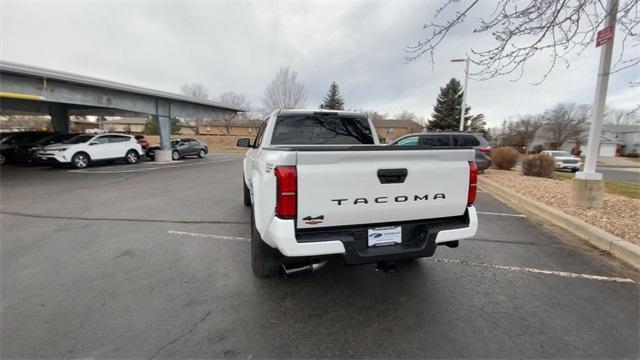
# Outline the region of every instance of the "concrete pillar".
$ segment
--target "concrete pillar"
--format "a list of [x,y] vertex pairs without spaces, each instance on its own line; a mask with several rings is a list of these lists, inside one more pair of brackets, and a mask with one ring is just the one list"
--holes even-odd
[[604,187],[604,181],[595,179],[583,179],[575,177],[572,182],[572,190],[570,198],[570,206],[587,209],[591,208],[596,209],[601,208],[603,203]]
[[160,138],[160,142],[161,150],[155,151],[154,156],[155,161],[161,162],[172,161],[171,152],[171,129],[170,118],[167,116],[157,116],[158,126]]
[[49,114],[51,118],[52,126],[53,130],[57,132],[65,133],[69,133],[70,121],[68,112],[68,108],[66,105],[54,103],[50,103],[49,106]]
[[156,114],[155,118],[158,123],[161,150],[154,151],[154,158],[156,162],[165,162],[172,161],[171,152],[172,154],[171,145],[171,131],[170,108],[170,104],[168,101],[158,100],[156,102]]

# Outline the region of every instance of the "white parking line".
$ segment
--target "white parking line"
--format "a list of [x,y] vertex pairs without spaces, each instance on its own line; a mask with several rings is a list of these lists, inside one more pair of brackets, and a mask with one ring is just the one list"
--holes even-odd
[[[602,281],[624,283],[636,283],[633,279],[585,274],[560,271],[556,271],[516,266],[508,266],[484,263],[471,262],[463,260],[446,259],[444,258],[433,257],[429,258],[423,258],[420,260],[441,263],[483,267],[520,272],[538,273],[547,275],[551,275],[570,278],[575,278]],[[220,240],[224,240],[248,242],[249,238],[231,236],[189,232],[170,230],[169,229],[168,234],[194,237],[209,238]]]
[[456,264],[462,265],[484,267],[521,272],[539,273],[541,274],[572,278],[576,278],[593,280],[624,283],[636,283],[633,279],[626,278],[612,277],[568,272],[547,270],[533,268],[512,266],[507,266],[483,263],[469,262],[470,261],[448,259],[433,257],[431,258],[423,258],[423,260],[441,263]]
[[168,233],[171,234],[185,236],[197,237],[206,238],[211,238],[221,240],[244,241],[242,242],[250,241],[250,239],[249,238],[229,236],[223,235],[219,235],[199,233],[185,232],[181,231],[169,230]]
[[90,170],[86,169],[76,170],[68,170],[69,172],[80,173],[95,173],[99,174],[110,173],[127,173],[140,172],[154,170],[182,167],[187,166],[208,164],[212,164],[224,162],[229,162],[234,160],[230,159],[226,159],[224,160],[212,161],[200,162],[196,162],[184,164],[172,165],[165,165],[153,167],[149,167],[140,169],[118,170]]
[[521,217],[528,217],[525,215],[521,214],[505,213],[487,212],[477,211],[477,214],[490,215],[502,216]]

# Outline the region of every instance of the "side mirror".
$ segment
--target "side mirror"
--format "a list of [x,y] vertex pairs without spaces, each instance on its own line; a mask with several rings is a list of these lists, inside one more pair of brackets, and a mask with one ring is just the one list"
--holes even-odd
[[245,148],[251,147],[251,140],[248,138],[241,138],[237,140],[237,144],[235,144],[239,147],[247,147]]

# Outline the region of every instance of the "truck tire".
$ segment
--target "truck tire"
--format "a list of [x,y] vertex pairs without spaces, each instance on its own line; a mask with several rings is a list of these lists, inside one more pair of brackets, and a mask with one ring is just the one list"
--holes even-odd
[[253,272],[258,278],[270,278],[276,276],[280,270],[281,264],[279,260],[279,254],[278,250],[272,248],[264,242],[256,228],[254,217],[252,210],[251,221],[251,264]]
[[250,191],[246,184],[243,177],[244,198],[243,201],[244,201],[244,205],[248,207],[251,207],[252,203],[251,202],[251,198]]

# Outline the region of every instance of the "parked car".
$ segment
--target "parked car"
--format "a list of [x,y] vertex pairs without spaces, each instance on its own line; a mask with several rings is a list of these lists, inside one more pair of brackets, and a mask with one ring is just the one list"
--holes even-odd
[[54,133],[50,135],[41,139],[33,144],[28,150],[28,154],[25,162],[27,165],[31,165],[39,163],[38,152],[46,146],[54,144],[60,143],[73,137],[79,134],[65,133]]
[[[186,156],[197,156],[200,158],[204,158],[208,152],[208,146],[207,144],[196,139],[190,138],[186,138],[182,139],[171,139],[172,157],[173,160],[178,160]],[[153,160],[155,157],[154,155],[156,150],[160,150],[161,149],[160,145],[155,145],[148,148],[146,152],[147,156],[148,157]]]
[[569,170],[573,172],[577,172],[582,164],[579,158],[572,155],[566,151],[554,151],[549,150],[545,151],[542,151],[541,154],[550,156],[554,158],[555,162],[555,166],[556,170]]
[[11,162],[22,162],[27,160],[29,155],[28,151],[33,144],[45,137],[46,137],[52,134],[50,132],[36,131],[28,131],[24,132],[18,132],[5,135],[0,141],[0,164],[3,164]]
[[434,147],[473,147],[475,151],[475,161],[479,171],[483,171],[487,169],[491,166],[491,161],[490,154],[491,148],[489,144],[482,134],[459,132],[433,132],[429,133],[417,133],[405,135],[393,141],[390,145],[426,145]]
[[432,256],[439,245],[458,247],[458,240],[474,236],[478,222],[474,205],[476,190],[477,170],[472,149],[452,148],[438,151],[426,146],[387,147],[380,146],[374,129],[366,114],[342,111],[294,110],[277,110],[262,123],[254,143],[247,138],[237,140],[237,146],[249,148],[243,162],[244,205],[251,206],[251,263],[254,274],[262,278],[275,276],[281,269],[287,273],[317,270],[325,264],[327,256],[340,256],[349,264],[386,263]]
[[46,146],[38,152],[38,157],[41,162],[46,162],[52,164],[70,164],[78,168],[87,168],[91,163],[96,162],[122,159],[129,164],[137,163],[144,153],[141,147],[133,136],[121,134],[107,134],[80,134],[58,144],[54,144]]
[[144,135],[135,135],[135,138],[140,145],[141,145],[142,149],[146,151],[149,148],[150,144],[149,142]]

